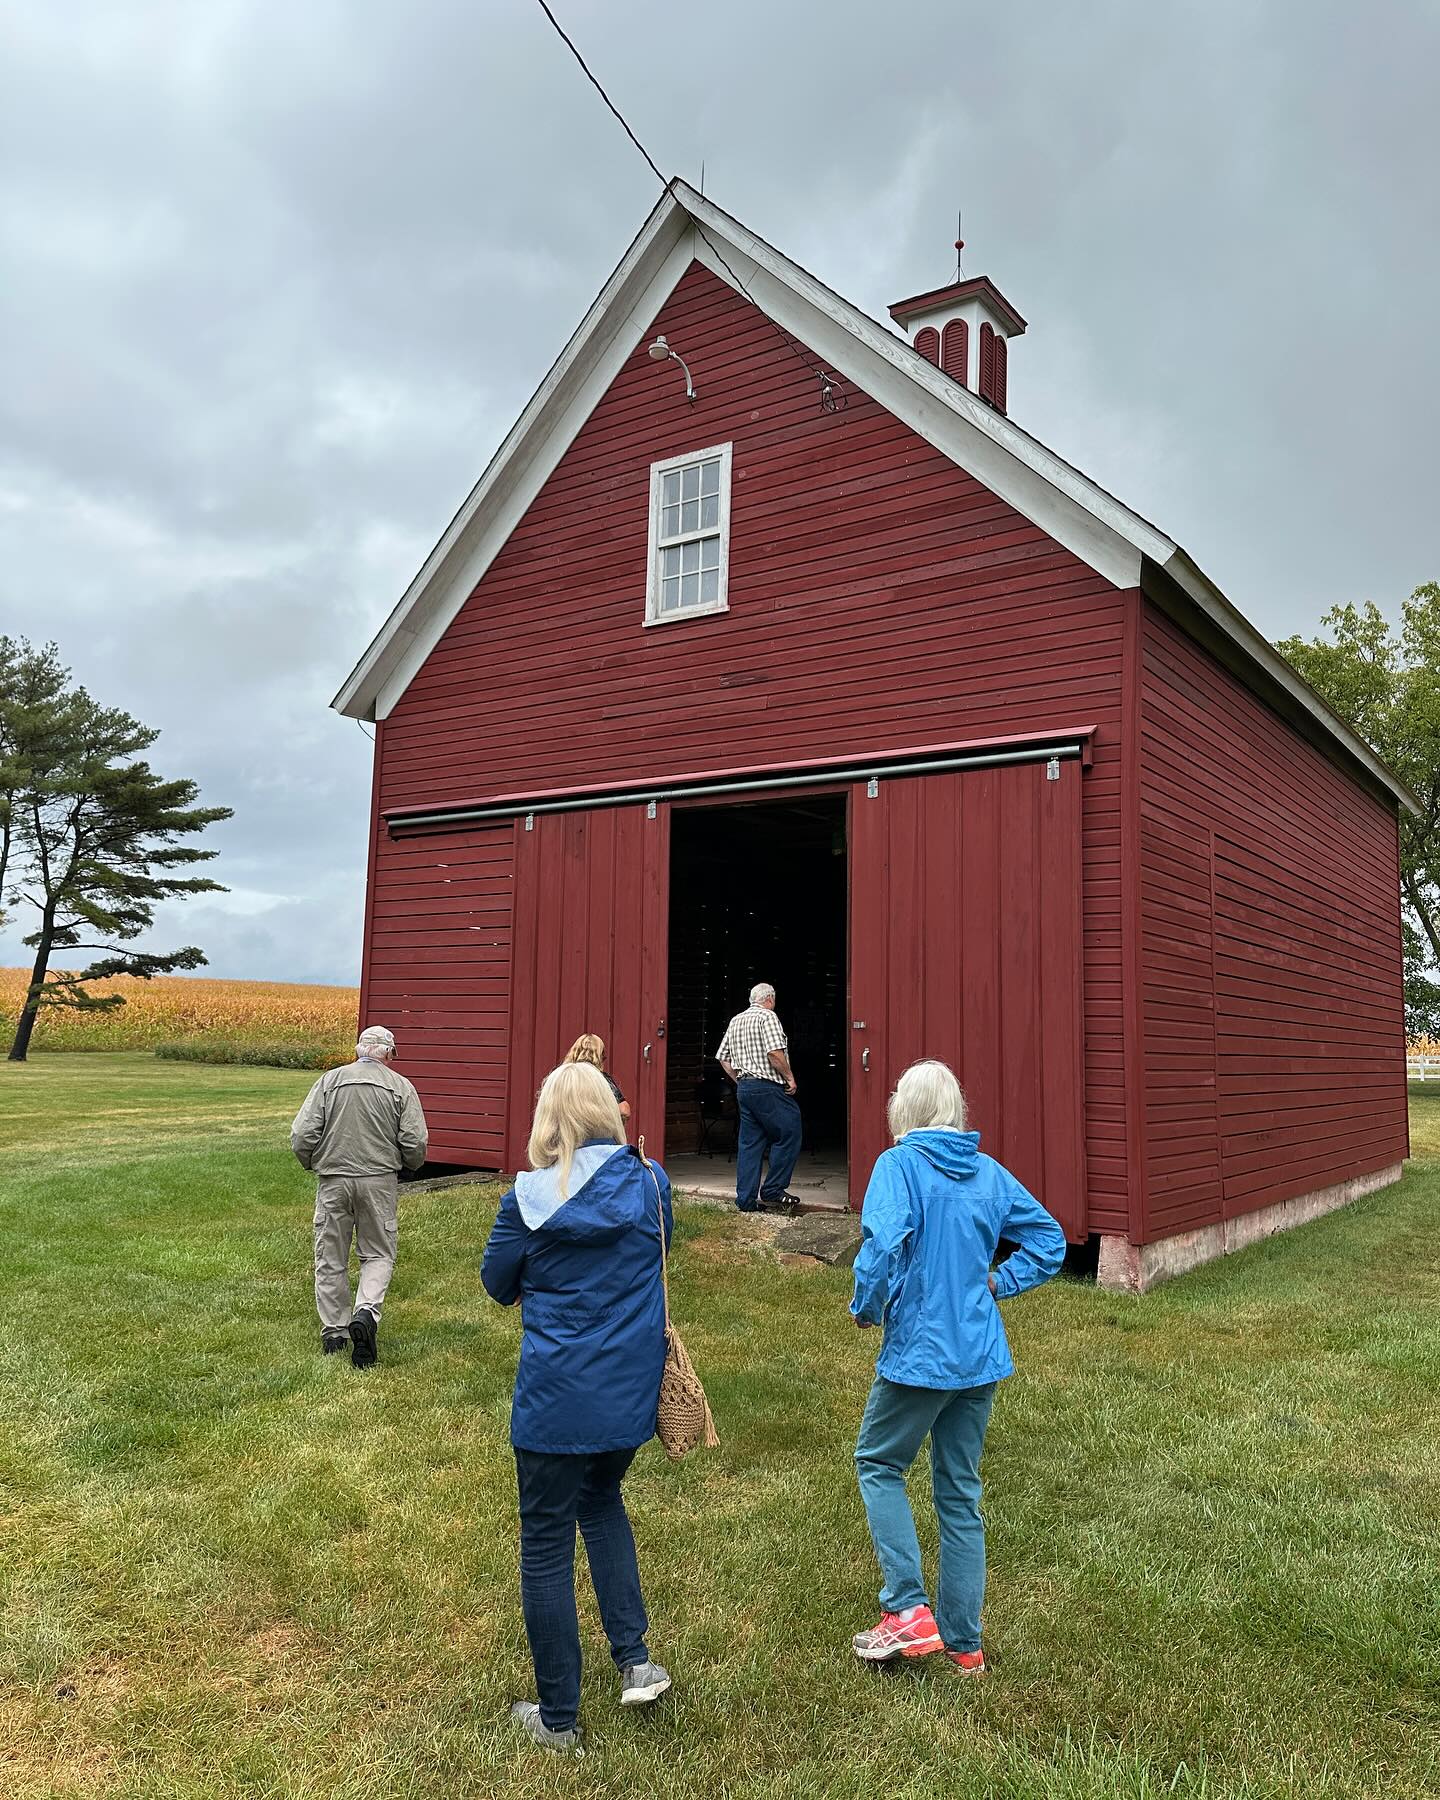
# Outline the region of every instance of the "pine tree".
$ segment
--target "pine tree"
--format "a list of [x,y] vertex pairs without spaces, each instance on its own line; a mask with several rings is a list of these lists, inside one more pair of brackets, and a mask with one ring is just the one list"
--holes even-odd
[[[53,1006],[100,1010],[123,1005],[123,995],[93,995],[88,984],[122,974],[142,978],[202,966],[207,958],[195,945],[159,954],[128,948],[152,926],[155,906],[168,899],[224,889],[209,878],[178,873],[217,854],[182,841],[230,816],[230,809],[197,806],[198,786],[188,779],[163,780],[142,757],[159,735],[119,709],[101,707],[82,687],[73,687],[53,645],[38,651],[23,640],[0,639],[0,842],[10,904],[28,908],[36,928],[23,940],[36,954],[9,1058],[24,1061],[40,1009]],[[81,969],[49,971],[52,956],[80,950],[91,958]]]

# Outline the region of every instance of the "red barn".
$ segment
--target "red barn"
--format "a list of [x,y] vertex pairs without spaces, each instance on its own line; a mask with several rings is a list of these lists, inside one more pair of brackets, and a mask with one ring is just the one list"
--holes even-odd
[[970,279],[891,308],[908,339],[878,325],[679,181],[672,184],[458,515],[336,699],[342,713],[375,722],[376,756],[361,1008],[400,1035],[402,1066],[422,1090],[438,1162],[511,1170],[521,1163],[537,1081],[582,1029],[601,1033],[652,1153],[695,1151],[697,1089],[725,1022],[757,978],[775,982],[792,1039],[812,1147],[848,1156],[852,1205],[884,1140],[884,1101],[900,1069],[923,1053],[955,1065],[986,1145],[1044,1199],[1076,1243],[1099,1237],[1101,1279],[1136,1286],[1396,1179],[1408,1150],[1397,853],[1402,787],[1171,541],[1007,418],[1007,346],[1025,323],[990,281]]

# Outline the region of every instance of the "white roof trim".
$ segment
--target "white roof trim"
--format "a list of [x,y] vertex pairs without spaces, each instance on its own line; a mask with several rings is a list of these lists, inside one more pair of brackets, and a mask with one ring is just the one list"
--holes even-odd
[[693,230],[688,215],[667,196],[661,200],[437,544],[331,703],[338,712],[358,718],[385,717],[469,596],[694,258]]
[[1414,809],[1414,797],[1206,578],[1175,542],[920,356],[906,341],[872,320],[678,179],[671,184],[466,501],[332,703],[339,712],[356,717],[386,717],[497,555],[626,360],[637,347],[692,259],[735,287],[838,374],[850,381],[1117,587],[1138,587],[1146,560],[1163,569],[1210,621],[1401,803]]

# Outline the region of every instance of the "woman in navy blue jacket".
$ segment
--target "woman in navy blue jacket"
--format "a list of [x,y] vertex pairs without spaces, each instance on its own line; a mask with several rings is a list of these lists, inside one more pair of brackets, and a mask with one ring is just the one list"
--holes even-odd
[[[980,1627],[986,1572],[979,1461],[996,1385],[1014,1371],[997,1303],[1051,1278],[1061,1266],[1066,1245],[1060,1226],[1007,1170],[979,1150],[979,1133],[967,1132],[963,1092],[945,1064],[926,1060],[906,1069],[889,1104],[889,1124],[896,1143],[877,1159],[863,1204],[852,1313],[859,1327],[884,1324],[883,1341],[855,1452],[859,1483],[883,1580],[880,1624],[854,1637],[855,1653],[868,1662],[944,1651],[964,1675],[984,1674]],[[937,1607],[932,1612],[923,1579],[919,1545],[906,1493],[906,1475],[928,1436],[931,1449],[932,1485],[941,1541]],[[1001,1238],[1018,1246],[992,1275],[991,1264]]]
[[527,1152],[532,1166],[503,1198],[485,1251],[481,1281],[500,1305],[521,1304],[523,1335],[510,1424],[519,1488],[522,1605],[540,1699],[515,1703],[511,1714],[536,1743],[560,1753],[577,1749],[581,1655],[574,1589],[575,1528],[580,1525],[605,1632],[622,1681],[621,1705],[648,1704],[671,1687],[667,1672],[650,1661],[635,1546],[620,1486],[638,1449],[654,1435],[665,1350],[660,1233],[672,1231],[669,1181],[627,1144],[618,1107],[599,1069],[577,1062],[552,1070],[541,1087]]

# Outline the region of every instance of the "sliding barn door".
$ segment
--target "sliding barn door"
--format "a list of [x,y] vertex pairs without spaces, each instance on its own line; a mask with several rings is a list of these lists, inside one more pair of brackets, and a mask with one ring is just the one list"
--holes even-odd
[[982,1149],[1004,1163],[1058,1218],[1073,1241],[1087,1235],[1083,1122],[1080,827],[1081,764],[1057,761],[1052,779],[1044,762],[877,781],[854,786],[850,810],[850,1143],[852,1204],[859,1204],[872,1163],[889,1141],[885,1117],[886,1100],[902,1070],[922,1056],[943,1059],[959,1074]]
[[663,804],[609,808],[569,813],[536,813],[515,823],[515,890],[510,1053],[508,1168],[523,1168],[533,1106],[540,1081],[584,1031],[597,1033],[607,1044],[610,1070],[631,1103],[630,1136],[645,1135],[647,1156],[662,1157],[665,1107],[665,1013],[668,967],[669,809]]

